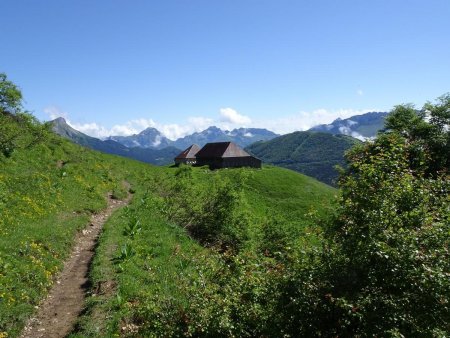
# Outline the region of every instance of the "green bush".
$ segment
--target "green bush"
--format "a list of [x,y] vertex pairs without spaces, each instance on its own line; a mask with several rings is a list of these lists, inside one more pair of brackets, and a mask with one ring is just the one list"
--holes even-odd
[[22,94],[16,85],[9,81],[4,73],[0,73],[0,156],[10,157],[16,148],[28,148],[42,142],[48,138],[49,131],[48,126],[40,123],[32,115],[22,111]]
[[164,211],[168,218],[184,228],[197,240],[208,247],[213,247],[222,251],[237,251],[241,248],[248,237],[247,233],[250,220],[246,207],[246,202],[242,192],[245,176],[240,170],[236,172],[239,177],[231,180],[219,172],[212,173],[210,177],[203,182],[195,178],[192,174],[192,168],[188,166],[180,166],[172,177],[158,184],[165,202],[163,206]]
[[449,148],[450,96],[441,97],[437,105],[429,104],[418,114],[412,106],[397,106],[387,119],[387,132],[376,139],[353,150],[348,154],[349,167],[340,179],[342,198],[335,220],[327,227],[324,250],[312,255],[311,264],[295,264],[289,269],[279,307],[286,309],[279,322],[291,334],[337,336],[403,336],[444,337],[450,330],[450,213]]

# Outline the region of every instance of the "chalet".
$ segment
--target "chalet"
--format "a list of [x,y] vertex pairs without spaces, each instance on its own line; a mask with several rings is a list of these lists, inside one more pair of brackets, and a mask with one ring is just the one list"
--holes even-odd
[[193,144],[186,149],[182,152],[174,159],[176,165],[184,164],[195,165],[196,163],[196,158],[195,156],[200,149],[199,145]]
[[231,142],[218,142],[214,143],[208,143],[196,153],[196,166],[202,166],[207,165],[212,169],[227,168],[246,167],[261,168],[262,161],[252,156],[235,144]]

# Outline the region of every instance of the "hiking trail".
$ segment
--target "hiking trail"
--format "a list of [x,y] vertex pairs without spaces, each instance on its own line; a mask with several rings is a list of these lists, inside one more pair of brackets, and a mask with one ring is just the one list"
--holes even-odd
[[112,214],[117,209],[128,204],[131,199],[131,193],[125,200],[117,200],[112,198],[111,194],[108,194],[107,207],[103,210],[96,214],[93,214],[86,228],[81,231],[76,235],[72,251],[64,264],[64,268],[58,275],[47,297],[39,305],[36,313],[29,319],[22,332],[20,338],[57,338],[64,337],[71,332],[78,317],[81,313],[85,305],[85,299],[89,290],[90,285],[88,276],[91,262],[95,253],[97,241],[104,224]]

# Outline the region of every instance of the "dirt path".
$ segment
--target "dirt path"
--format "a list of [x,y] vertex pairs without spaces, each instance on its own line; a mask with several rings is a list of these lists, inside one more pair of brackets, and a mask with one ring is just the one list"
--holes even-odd
[[107,208],[97,214],[93,215],[88,226],[78,234],[75,240],[73,250],[64,266],[48,296],[41,304],[34,317],[29,320],[22,333],[21,338],[49,338],[64,337],[71,331],[76,320],[83,308],[85,297],[89,287],[88,273],[91,261],[95,252],[95,246],[103,225],[115,210],[127,204],[131,198],[130,194],[126,200],[115,200],[108,196],[108,204]]

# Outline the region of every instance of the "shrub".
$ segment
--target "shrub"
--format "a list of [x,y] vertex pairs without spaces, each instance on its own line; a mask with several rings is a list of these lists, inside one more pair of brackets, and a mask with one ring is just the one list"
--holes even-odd
[[238,178],[231,180],[218,172],[213,173],[211,177],[207,177],[205,181],[200,181],[193,176],[192,167],[182,166],[174,173],[174,178],[158,183],[160,190],[160,195],[164,197],[165,202],[163,208],[167,218],[185,228],[196,239],[204,245],[216,248],[222,251],[238,251],[248,238],[247,234],[250,218],[246,208],[246,202],[242,192],[245,176],[238,172]]
[[[291,290],[288,296],[298,301],[292,315],[304,327],[328,336],[441,336],[450,331],[449,303],[450,285],[450,223],[448,162],[449,120],[450,96],[444,96],[437,105],[427,104],[419,115],[412,106],[397,106],[387,120],[388,131],[372,142],[368,142],[348,153],[349,166],[340,180],[342,199],[336,218],[327,229],[327,244],[313,268],[294,271],[285,290]],[[309,285],[311,293],[304,292],[308,276],[313,276]],[[314,297],[319,300],[312,308],[310,300]],[[435,119],[434,112],[439,112],[441,118]],[[297,280],[297,287],[292,288]]]

